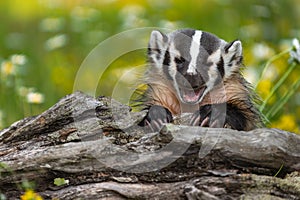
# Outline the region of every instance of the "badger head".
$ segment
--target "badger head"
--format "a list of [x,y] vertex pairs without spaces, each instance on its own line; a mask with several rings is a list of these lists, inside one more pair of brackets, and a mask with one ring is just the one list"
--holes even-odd
[[242,63],[242,49],[241,42],[237,40],[229,43],[212,34],[198,30],[189,29],[185,29],[172,32],[166,35],[158,31],[152,31],[148,48],[148,59],[152,66],[156,68],[161,73],[170,81],[176,91],[178,97],[183,103],[194,104],[198,104],[203,100],[204,96],[214,89],[219,84],[223,81],[230,78],[234,74],[239,72],[239,69]]

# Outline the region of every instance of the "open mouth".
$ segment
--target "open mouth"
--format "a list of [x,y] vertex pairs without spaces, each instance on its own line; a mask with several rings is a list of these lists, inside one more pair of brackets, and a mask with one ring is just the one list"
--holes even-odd
[[185,103],[191,103],[189,104],[197,103],[203,95],[204,91],[206,90],[206,86],[202,86],[204,87],[200,87],[199,89],[191,90],[181,88],[180,90],[182,99],[183,99]]

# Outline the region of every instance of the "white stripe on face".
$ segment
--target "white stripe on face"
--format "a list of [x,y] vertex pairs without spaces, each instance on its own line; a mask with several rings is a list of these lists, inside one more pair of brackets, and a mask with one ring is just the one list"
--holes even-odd
[[168,50],[170,54],[170,62],[168,67],[170,76],[175,80],[175,77],[178,71],[177,70],[175,60],[175,55],[180,55],[180,53],[176,48],[174,42],[171,42]]
[[200,41],[202,33],[202,31],[200,31],[196,30],[194,35],[193,35],[191,44],[190,49],[190,53],[191,59],[190,63],[188,67],[187,73],[191,75],[195,75],[197,73],[196,70],[197,59],[200,49]]

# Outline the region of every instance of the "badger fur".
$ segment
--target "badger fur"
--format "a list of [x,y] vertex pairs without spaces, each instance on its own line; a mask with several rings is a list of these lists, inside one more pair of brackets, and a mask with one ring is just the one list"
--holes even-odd
[[148,113],[142,125],[148,126],[154,131],[159,130],[164,123],[172,122],[173,116],[186,112],[193,112],[190,124],[194,126],[215,127],[226,127],[238,130],[251,130],[263,125],[261,115],[256,107],[255,101],[256,96],[249,84],[243,77],[240,71],[242,64],[242,45],[240,41],[227,42],[210,33],[198,30],[188,29],[184,29],[165,34],[155,30],[151,34],[148,49],[148,57],[149,67],[146,72],[143,80],[147,87],[146,91],[142,94],[139,100],[148,111]]

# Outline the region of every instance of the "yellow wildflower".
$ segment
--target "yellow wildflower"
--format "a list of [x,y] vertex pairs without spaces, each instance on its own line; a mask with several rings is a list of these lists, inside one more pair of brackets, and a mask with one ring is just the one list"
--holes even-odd
[[295,116],[290,114],[285,114],[287,115],[282,115],[280,119],[276,122],[272,124],[272,127],[277,128],[284,130],[285,130],[297,133],[298,132],[299,134],[299,129],[297,125]]
[[29,189],[30,190],[26,190],[24,194],[21,196],[21,200],[43,200],[43,199],[39,194],[34,192],[33,190]]
[[10,61],[3,61],[1,65],[1,74],[2,72],[3,76],[14,75],[16,72],[16,68],[14,64]]
[[27,102],[30,103],[36,104],[40,104],[44,102],[44,95],[40,93],[36,92],[29,92],[27,95]]
[[274,84],[270,81],[272,80],[266,79],[262,80],[261,80],[258,85],[257,88],[257,90],[259,93],[263,98],[267,97],[270,92],[273,85]]

